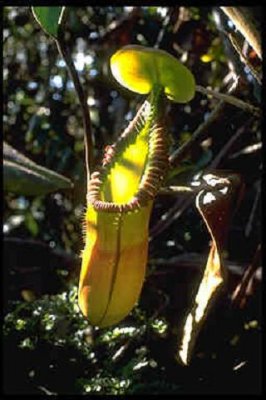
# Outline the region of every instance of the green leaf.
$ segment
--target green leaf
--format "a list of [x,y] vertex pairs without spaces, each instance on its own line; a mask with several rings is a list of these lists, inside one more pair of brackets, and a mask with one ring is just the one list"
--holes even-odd
[[65,8],[66,7],[32,7],[32,11],[35,18],[45,32],[54,37],[57,38],[59,25],[61,24],[62,18]]
[[24,222],[26,226],[30,232],[33,237],[36,237],[38,233],[39,229],[38,224],[30,211],[26,215],[25,221]]
[[71,181],[63,176],[57,173],[39,165],[26,157],[4,142],[3,154],[4,158],[4,191],[25,195],[43,195],[57,190],[70,188],[73,186]]

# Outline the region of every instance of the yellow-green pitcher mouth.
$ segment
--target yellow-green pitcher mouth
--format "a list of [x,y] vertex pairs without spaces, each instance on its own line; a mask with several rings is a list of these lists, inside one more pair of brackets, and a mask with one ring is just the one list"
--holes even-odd
[[115,144],[108,147],[104,158],[102,167],[96,172],[92,174],[89,184],[87,202],[93,204],[95,210],[116,211],[118,212],[135,210],[146,203],[149,199],[153,199],[157,192],[164,177],[168,162],[167,142],[164,127],[157,119],[149,121],[150,117],[153,113],[153,107],[149,100],[146,100],[134,119]]

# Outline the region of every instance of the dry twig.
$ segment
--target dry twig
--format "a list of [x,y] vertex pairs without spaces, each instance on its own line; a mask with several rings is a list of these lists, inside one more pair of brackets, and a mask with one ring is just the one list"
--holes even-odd
[[262,51],[261,38],[259,33],[243,7],[221,7],[222,11],[230,18],[237,28],[255,51],[261,60],[262,58]]
[[261,261],[261,245],[259,244],[256,251],[252,261],[251,263],[245,272],[240,282],[235,289],[231,297],[231,298],[233,305],[243,308],[246,303],[246,297],[252,293],[253,281],[257,270]]
[[235,34],[231,32],[231,33],[228,34],[228,36],[232,44],[232,45],[238,54],[239,56],[240,61],[246,66],[248,67],[250,71],[253,76],[261,86],[262,82],[262,79],[260,75],[261,75],[253,66],[248,59],[243,53],[241,48],[239,44]]
[[78,74],[76,70],[70,54],[65,44],[61,33],[56,41],[57,46],[60,54],[62,56],[66,63],[76,91],[78,96],[81,107],[83,119],[84,131],[85,156],[85,160],[87,175],[87,185],[90,178],[90,174],[93,167],[93,147],[92,134],[90,114],[89,109],[84,92],[79,79]]
[[197,91],[203,94],[212,96],[224,101],[225,102],[235,106],[242,109],[247,112],[251,113],[257,116],[261,116],[261,111],[259,108],[241,100],[234,96],[226,94],[223,94],[210,89],[205,88],[197,84],[196,89]]

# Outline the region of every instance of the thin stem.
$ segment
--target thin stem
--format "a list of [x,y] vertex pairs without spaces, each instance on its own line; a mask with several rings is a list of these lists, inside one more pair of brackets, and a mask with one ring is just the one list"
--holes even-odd
[[224,101],[220,101],[213,111],[212,111],[207,120],[202,123],[194,132],[192,136],[188,142],[186,142],[171,154],[169,158],[169,161],[172,166],[176,165],[182,160],[186,157],[187,154],[194,145],[195,144],[205,139],[209,132],[208,130],[209,128],[213,123],[221,114],[221,112],[224,106]]
[[259,199],[261,192],[261,188],[260,186],[261,182],[259,181],[257,181],[256,186],[256,193],[255,198],[253,202],[250,214],[245,230],[245,235],[247,238],[250,234],[252,229],[252,225],[254,220],[255,214],[255,212],[257,208]]
[[196,86],[196,91],[197,91],[203,94],[212,96],[224,101],[228,103],[244,110],[257,116],[261,116],[261,110],[258,108],[252,105],[241,100],[234,96],[225,94],[222,94],[213,90],[205,88],[199,85]]
[[159,48],[166,30],[169,25],[172,13],[171,9],[168,8],[167,15],[166,15],[162,24],[162,26],[157,37],[157,39],[155,43],[154,48]]
[[175,193],[189,193],[194,192],[194,189],[190,187],[186,186],[167,186],[169,187],[164,187],[160,189],[159,194],[166,195]]
[[243,64],[249,68],[250,72],[260,85],[262,84],[262,79],[260,75],[261,75],[253,66],[248,59],[243,53],[241,47],[235,34],[231,32],[232,33],[227,34],[232,45],[238,54],[240,60]]
[[237,28],[255,51],[261,60],[262,58],[262,51],[261,38],[259,33],[253,23],[249,17],[247,12],[241,7],[221,7],[222,11],[230,18]]
[[186,209],[189,205],[190,206],[194,199],[194,196],[189,195],[188,198],[181,198],[179,197],[174,205],[168,212],[164,214],[164,217],[159,220],[150,230],[150,234],[149,239],[150,242],[157,236],[167,228],[175,221],[179,218]]
[[[201,270],[203,264],[205,260],[205,256],[201,254],[197,253],[185,253],[180,255],[171,257],[151,258],[150,257],[148,261],[149,265],[171,267],[171,269],[167,268],[163,269],[157,269],[153,272],[152,272],[147,276],[153,276],[167,274],[175,274],[177,269],[184,269]],[[244,265],[236,263],[232,261],[224,259],[224,264],[225,268],[233,275],[240,277],[245,274],[245,269]],[[253,276],[257,281],[261,281],[261,277],[258,275]]]
[[259,244],[257,248],[254,256],[251,263],[247,269],[246,270],[240,282],[235,289],[231,297],[232,302],[234,305],[238,305],[242,308],[245,304],[247,296],[248,286],[252,284],[256,270],[258,269],[261,262],[261,244]]
[[76,70],[70,54],[67,49],[61,34],[56,41],[57,46],[60,54],[66,63],[76,91],[78,96],[81,107],[83,119],[84,133],[85,157],[85,161],[87,176],[87,186],[90,178],[90,174],[92,169],[94,165],[93,158],[93,147],[92,134],[90,114],[89,109],[84,92],[79,79],[78,74]]
[[209,169],[216,169],[218,165],[219,165],[221,161],[229,151],[230,149],[238,138],[246,131],[248,124],[249,126],[250,120],[248,123],[243,125],[237,130],[235,134],[234,133],[222,148],[216,156],[208,168]]

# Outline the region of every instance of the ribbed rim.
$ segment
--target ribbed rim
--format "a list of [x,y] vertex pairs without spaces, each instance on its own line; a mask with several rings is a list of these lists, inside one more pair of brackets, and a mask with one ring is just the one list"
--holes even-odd
[[104,158],[102,167],[97,171],[92,174],[88,186],[87,202],[93,206],[95,210],[99,211],[114,212],[124,212],[136,210],[146,205],[149,200],[152,200],[157,193],[164,178],[168,165],[168,148],[165,130],[162,123],[158,122],[154,123],[150,128],[149,141],[149,151],[147,163],[138,188],[136,193],[128,203],[119,204],[100,200],[101,189],[104,181],[115,162],[116,154],[121,151],[129,145],[131,140],[145,125],[145,115],[149,110],[150,104],[146,101],[140,109],[134,119],[120,137],[116,144],[109,146]]

